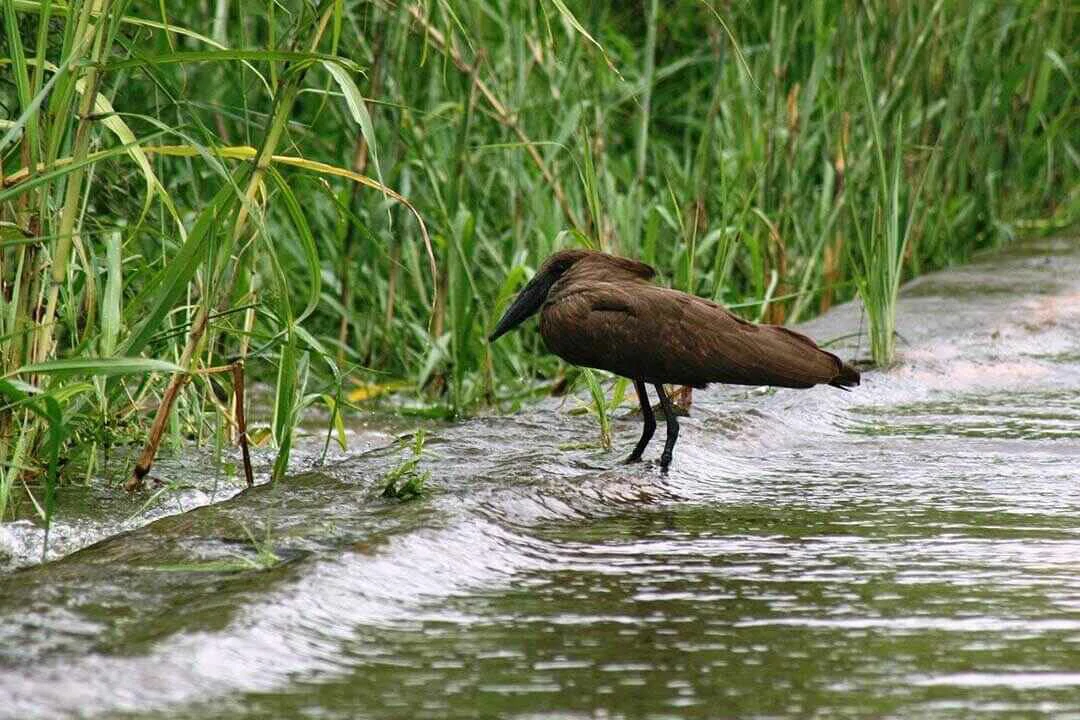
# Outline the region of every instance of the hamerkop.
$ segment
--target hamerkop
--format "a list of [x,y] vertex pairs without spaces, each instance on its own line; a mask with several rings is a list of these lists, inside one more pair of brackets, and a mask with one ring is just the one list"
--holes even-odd
[[756,324],[743,320],[712,301],[650,284],[656,270],[644,263],[600,252],[572,249],[552,254],[509,306],[489,339],[493,341],[540,310],[540,332],[549,350],[571,364],[610,371],[633,380],[644,419],[643,433],[627,461],[639,461],[657,426],[645,385],[654,384],[667,424],[666,442],[661,458],[661,469],[667,471],[680,427],[663,385],[674,384],[703,388],[709,383],[805,388],[824,383],[841,389],[859,385],[859,371],[818,347],[812,339],[781,326]]

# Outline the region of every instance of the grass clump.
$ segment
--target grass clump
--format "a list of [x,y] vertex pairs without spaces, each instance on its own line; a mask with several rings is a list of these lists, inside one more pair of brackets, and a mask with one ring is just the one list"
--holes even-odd
[[[595,419],[599,435],[596,442],[572,443],[560,445],[561,450],[596,448],[606,451],[612,448],[612,424],[613,414],[624,402],[629,384],[627,378],[615,377],[611,384],[611,397],[608,398],[602,383],[603,378],[609,377],[608,373],[598,373],[588,368],[582,368],[579,377],[584,379],[591,402],[571,411],[574,414],[589,414]],[[572,392],[572,385],[566,392]]]

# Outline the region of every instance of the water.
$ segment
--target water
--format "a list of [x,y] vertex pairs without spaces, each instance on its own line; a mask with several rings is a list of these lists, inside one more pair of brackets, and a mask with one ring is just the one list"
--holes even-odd
[[[360,450],[274,487],[262,486],[107,539],[56,561],[7,573],[0,584],[0,717],[317,718],[962,717],[1080,717],[1080,322],[1080,242],[1060,240],[1030,243],[958,270],[924,278],[907,287],[900,305],[903,363],[889,372],[868,373],[857,390],[761,391],[723,387],[696,393],[669,476],[658,475],[655,445],[639,467],[618,464],[639,434],[635,417],[617,421],[618,454],[558,448],[596,435],[594,425],[554,399],[515,416],[431,427],[423,466],[432,472],[429,497],[409,504],[382,500],[379,478],[407,452],[381,446],[400,426],[358,430]],[[107,534],[108,523],[85,508],[60,524],[69,549]],[[807,326],[821,340],[858,329],[860,311],[847,305]],[[185,496],[188,508],[236,492],[227,476],[213,497],[205,484]],[[282,559],[263,567],[250,537]],[[133,510],[118,499],[104,517],[127,517]],[[176,512],[173,501],[144,513]]]

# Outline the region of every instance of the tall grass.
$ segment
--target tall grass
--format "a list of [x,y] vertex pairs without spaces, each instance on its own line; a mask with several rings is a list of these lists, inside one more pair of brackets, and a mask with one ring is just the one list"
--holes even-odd
[[895,290],[905,277],[966,258],[1017,234],[1059,228],[1077,219],[1076,13],[1054,0],[723,4],[702,0],[589,3],[578,0],[329,0],[311,1],[1,0],[0,76],[0,517],[9,516],[12,493],[28,490],[44,511],[51,442],[66,461],[62,473],[86,472],[110,444],[145,447],[131,462],[134,488],[157,452],[235,432],[234,404],[220,400],[203,372],[244,358],[248,372],[273,387],[273,416],[264,422],[280,451],[275,477],[287,470],[293,430],[307,405],[324,401],[337,414],[343,385],[411,387],[431,413],[449,415],[526,398],[533,380],[560,372],[530,329],[489,348],[484,338],[502,304],[555,246],[579,241],[653,262],[674,286],[746,308],[750,318],[792,323],[860,293],[871,321],[875,362],[892,361]]

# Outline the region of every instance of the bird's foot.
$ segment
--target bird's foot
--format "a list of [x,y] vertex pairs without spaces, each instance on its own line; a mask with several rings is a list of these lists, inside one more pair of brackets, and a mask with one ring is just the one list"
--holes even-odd
[[670,465],[672,460],[672,455],[668,453],[664,453],[661,457],[660,464],[661,474],[667,474]]
[[626,458],[623,462],[625,464],[631,464],[636,463],[641,461],[642,453],[634,452]]

